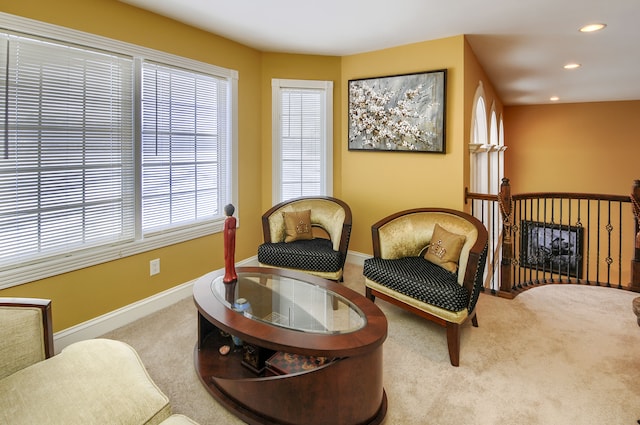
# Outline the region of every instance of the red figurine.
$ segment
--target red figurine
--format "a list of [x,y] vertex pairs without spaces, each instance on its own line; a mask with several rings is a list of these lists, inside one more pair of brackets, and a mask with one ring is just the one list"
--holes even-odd
[[224,207],[224,211],[226,216],[224,227],[224,247],[225,269],[225,274],[223,280],[224,283],[232,283],[237,281],[237,275],[235,269],[235,263],[234,259],[235,253],[235,244],[236,222],[236,218],[232,216],[236,208],[231,204],[229,204]]

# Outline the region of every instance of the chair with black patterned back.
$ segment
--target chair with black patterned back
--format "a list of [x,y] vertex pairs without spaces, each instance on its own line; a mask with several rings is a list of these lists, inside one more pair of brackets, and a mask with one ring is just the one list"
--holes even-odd
[[301,271],[324,278],[336,281],[342,281],[344,265],[346,260],[352,223],[351,209],[344,201],[330,197],[300,197],[277,204],[262,215],[264,243],[258,247],[258,260],[261,266],[274,267]]

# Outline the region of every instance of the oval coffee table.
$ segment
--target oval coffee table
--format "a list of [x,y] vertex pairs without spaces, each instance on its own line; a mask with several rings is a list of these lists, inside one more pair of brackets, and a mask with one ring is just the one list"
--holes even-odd
[[[387,400],[383,385],[382,361],[383,357],[382,346],[387,334],[387,320],[381,310],[368,299],[343,285],[299,272],[257,267],[238,267],[238,281],[225,285],[222,272],[209,273],[196,281],[193,288],[194,300],[198,310],[198,340],[195,352],[195,367],[201,381],[213,397],[248,424],[380,424],[386,414]],[[229,354],[223,355],[218,350],[226,345],[232,348]],[[241,340],[242,346],[234,345],[232,338]]]

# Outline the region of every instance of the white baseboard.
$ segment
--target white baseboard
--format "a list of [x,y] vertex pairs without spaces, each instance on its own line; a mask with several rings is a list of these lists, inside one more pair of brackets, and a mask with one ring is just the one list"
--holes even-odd
[[[128,305],[77,325],[55,333],[54,338],[55,353],[59,353],[63,348],[75,342],[98,337],[141,318],[167,307],[192,295],[192,287],[195,279],[134,303]],[[370,257],[370,255],[349,251],[346,262],[362,265],[365,259]],[[258,266],[257,257],[253,257],[237,263],[238,266]]]
[[54,345],[56,354],[70,344],[83,340],[95,338],[169,306],[179,301],[192,295],[193,280],[137,302],[128,305],[77,325],[63,330],[59,332],[54,333]]
[[[54,342],[55,352],[58,353],[65,347],[75,342],[98,337],[119,328],[148,315],[156,312],[186,298],[192,296],[192,286],[196,279],[190,281],[131,304],[92,319],[61,331],[54,333]],[[257,258],[251,258],[237,263],[238,266],[247,266],[257,264]]]
[[348,251],[347,259],[346,262],[354,264],[360,266],[364,266],[364,260],[373,256],[371,255],[353,251]]

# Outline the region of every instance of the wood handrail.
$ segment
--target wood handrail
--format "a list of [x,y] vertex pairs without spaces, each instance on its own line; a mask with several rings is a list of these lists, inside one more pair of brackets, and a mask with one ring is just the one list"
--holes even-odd
[[560,192],[532,192],[530,193],[525,193],[512,195],[513,200],[535,199],[540,198],[551,198],[555,199],[559,198],[568,199],[603,200],[605,201],[626,202],[631,202],[630,197],[629,196],[615,195],[584,193]]

